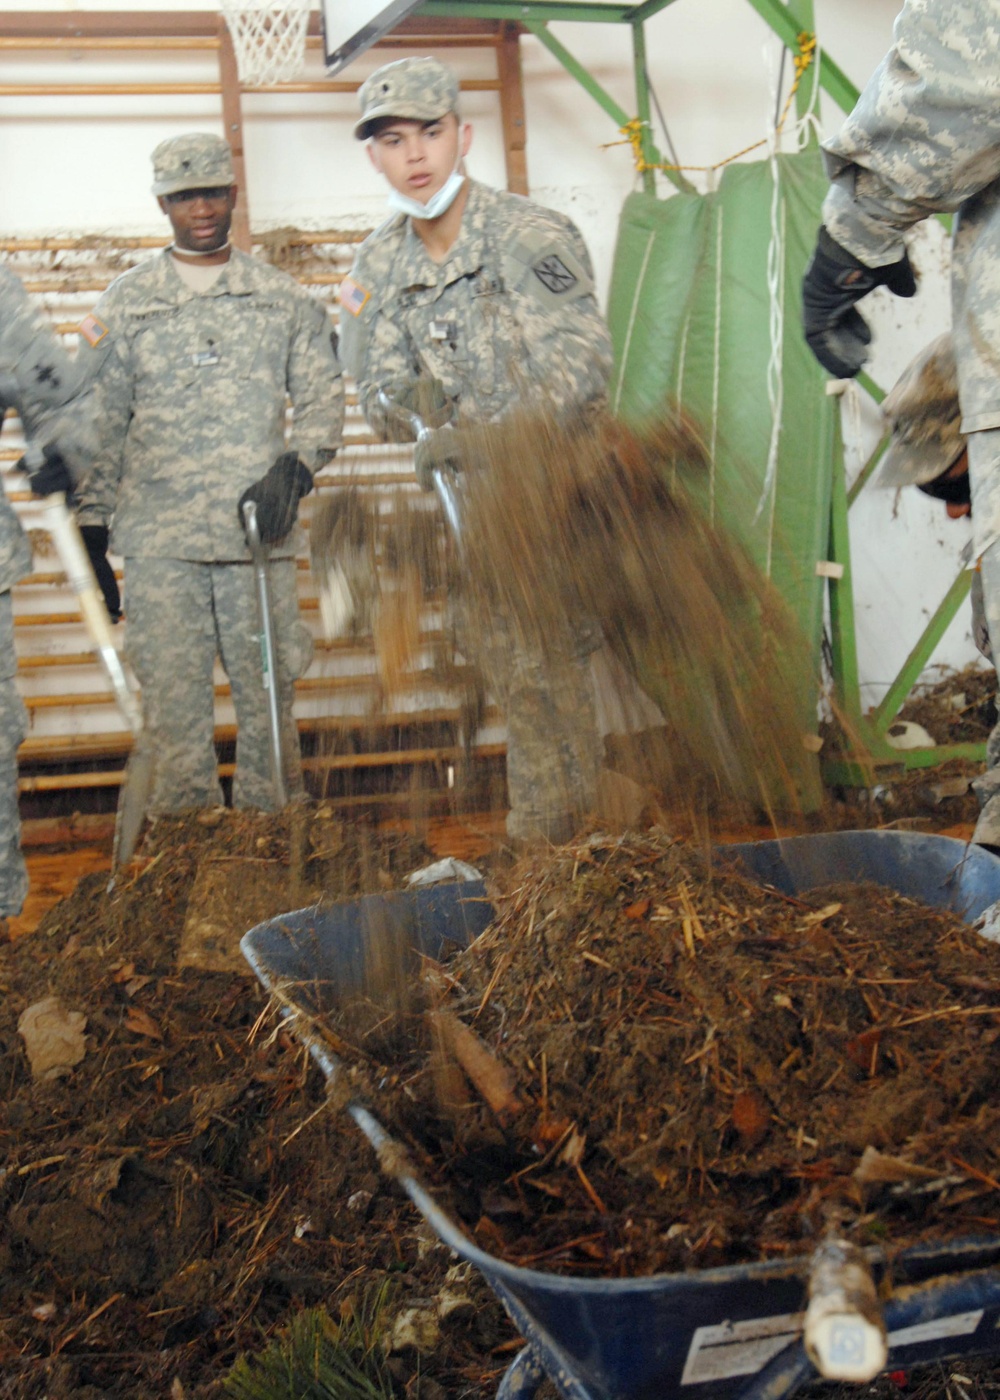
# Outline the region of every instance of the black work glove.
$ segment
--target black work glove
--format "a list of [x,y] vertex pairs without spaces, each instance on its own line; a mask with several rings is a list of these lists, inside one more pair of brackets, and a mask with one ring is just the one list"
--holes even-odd
[[89,558],[95,577],[104,597],[106,607],[112,622],[117,623],[122,615],[120,593],[108,556],[109,531],[107,525],[85,525],[79,527],[81,537]]
[[864,364],[871,334],[868,324],[855,308],[855,303],[879,286],[885,286],[895,295],[906,298],[914,296],[916,281],[907,253],[896,264],[870,269],[832,238],[824,226],[820,228],[816,248],[803,278],[803,323],[806,340],[820,364],[831,374],[839,378],[854,377]]
[[285,452],[279,456],[265,475],[245,490],[238,502],[238,511],[241,524],[245,527],[243,508],[247,501],[256,502],[258,531],[262,544],[274,544],[286,537],[297,520],[299,500],[312,489],[313,476],[295,452]]
[[42,450],[44,461],[41,465],[29,464],[27,457],[23,456],[17,461],[15,469],[25,472],[28,476],[32,492],[38,496],[46,496],[56,492],[71,493],[74,483],[68,467],[59,449],[52,445],[45,445]]

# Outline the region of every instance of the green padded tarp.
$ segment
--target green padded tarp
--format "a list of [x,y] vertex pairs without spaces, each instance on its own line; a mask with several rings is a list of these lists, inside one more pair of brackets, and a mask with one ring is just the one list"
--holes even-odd
[[[711,456],[705,503],[715,519],[733,529],[786,599],[810,643],[815,664],[803,700],[803,725],[814,730],[823,619],[824,580],[816,572],[817,562],[827,558],[837,401],[825,393],[826,378],[803,340],[800,320],[802,275],[814,245],[828,181],[816,150],[777,157],[778,197],[774,208],[774,169],[769,162],[729,165],[714,192],[706,195],[677,194],[664,200],[638,192],[626,199],[620,221],[608,310],[616,357],[611,407],[628,421],[639,423],[675,401],[700,424]],[[773,339],[780,347],[780,377],[773,353]]]

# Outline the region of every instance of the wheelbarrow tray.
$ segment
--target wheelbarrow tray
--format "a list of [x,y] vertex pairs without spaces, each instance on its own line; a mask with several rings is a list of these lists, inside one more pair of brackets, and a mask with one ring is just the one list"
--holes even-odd
[[[503,1400],[532,1396],[546,1374],[565,1400],[661,1400],[672,1395],[753,1400],[791,1395],[812,1371],[800,1344],[809,1256],[697,1271],[622,1279],[579,1279],[511,1265],[475,1246],[420,1182],[408,1176],[400,1183],[442,1240],[464,1259],[477,1266],[506,1307],[528,1345],[509,1368],[497,1395]],[[488,926],[492,913],[483,884],[472,881],[297,911],[257,926],[245,935],[240,946],[261,983],[307,1014],[293,1017],[293,1029],[329,1078],[339,1073],[340,1063],[311,1025],[362,985],[365,937],[388,922],[418,950],[433,957],[468,943]],[[903,832],[845,832],[717,848],[716,858],[737,861],[754,877],[791,895],[830,883],[873,882],[973,921],[1000,896],[1000,859],[950,838]],[[914,1246],[892,1260],[892,1293],[885,1308],[890,1368],[904,1368],[921,1361],[1000,1351],[1000,1236]],[[392,1141],[368,1106],[354,1102],[348,1110],[376,1149]],[[867,1251],[877,1277],[887,1265],[880,1249]]]

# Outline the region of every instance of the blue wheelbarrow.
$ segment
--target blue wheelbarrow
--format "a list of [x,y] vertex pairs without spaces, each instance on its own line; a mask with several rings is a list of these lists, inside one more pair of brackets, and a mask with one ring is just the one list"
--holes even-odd
[[[811,1256],[689,1272],[624,1279],[575,1279],[510,1265],[476,1247],[415,1177],[403,1176],[401,1183],[418,1209],[451,1250],[477,1267],[505,1306],[526,1343],[501,1380],[497,1400],[530,1400],[547,1376],[563,1400],[774,1399],[791,1396],[816,1373],[805,1351],[802,1328]],[[482,883],[467,881],[295,912],[259,925],[243,936],[242,951],[266,990],[280,992],[292,1018],[292,1028],[330,1081],[341,1073],[341,1063],[313,1028],[324,1011],[362,986],[368,931],[390,929],[417,950],[437,959],[473,940],[489,924],[492,912]],[[721,847],[717,858],[738,861],[752,877],[791,895],[828,883],[873,882],[934,906],[951,909],[970,923],[1000,898],[1000,860],[977,847],[942,837],[892,832],[848,832]],[[882,1305],[888,1370],[919,1363],[1000,1351],[1000,1236],[914,1246],[891,1260],[891,1286]],[[368,1106],[355,1102],[347,1109],[377,1152],[393,1143]],[[878,1248],[863,1252],[874,1279],[882,1279],[890,1263]]]

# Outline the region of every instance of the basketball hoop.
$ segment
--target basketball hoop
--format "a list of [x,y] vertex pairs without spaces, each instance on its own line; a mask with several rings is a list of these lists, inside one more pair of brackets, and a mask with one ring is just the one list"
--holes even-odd
[[304,68],[308,22],[312,0],[244,0],[220,0],[220,6],[231,35],[241,84],[250,87],[270,86],[296,78]]

